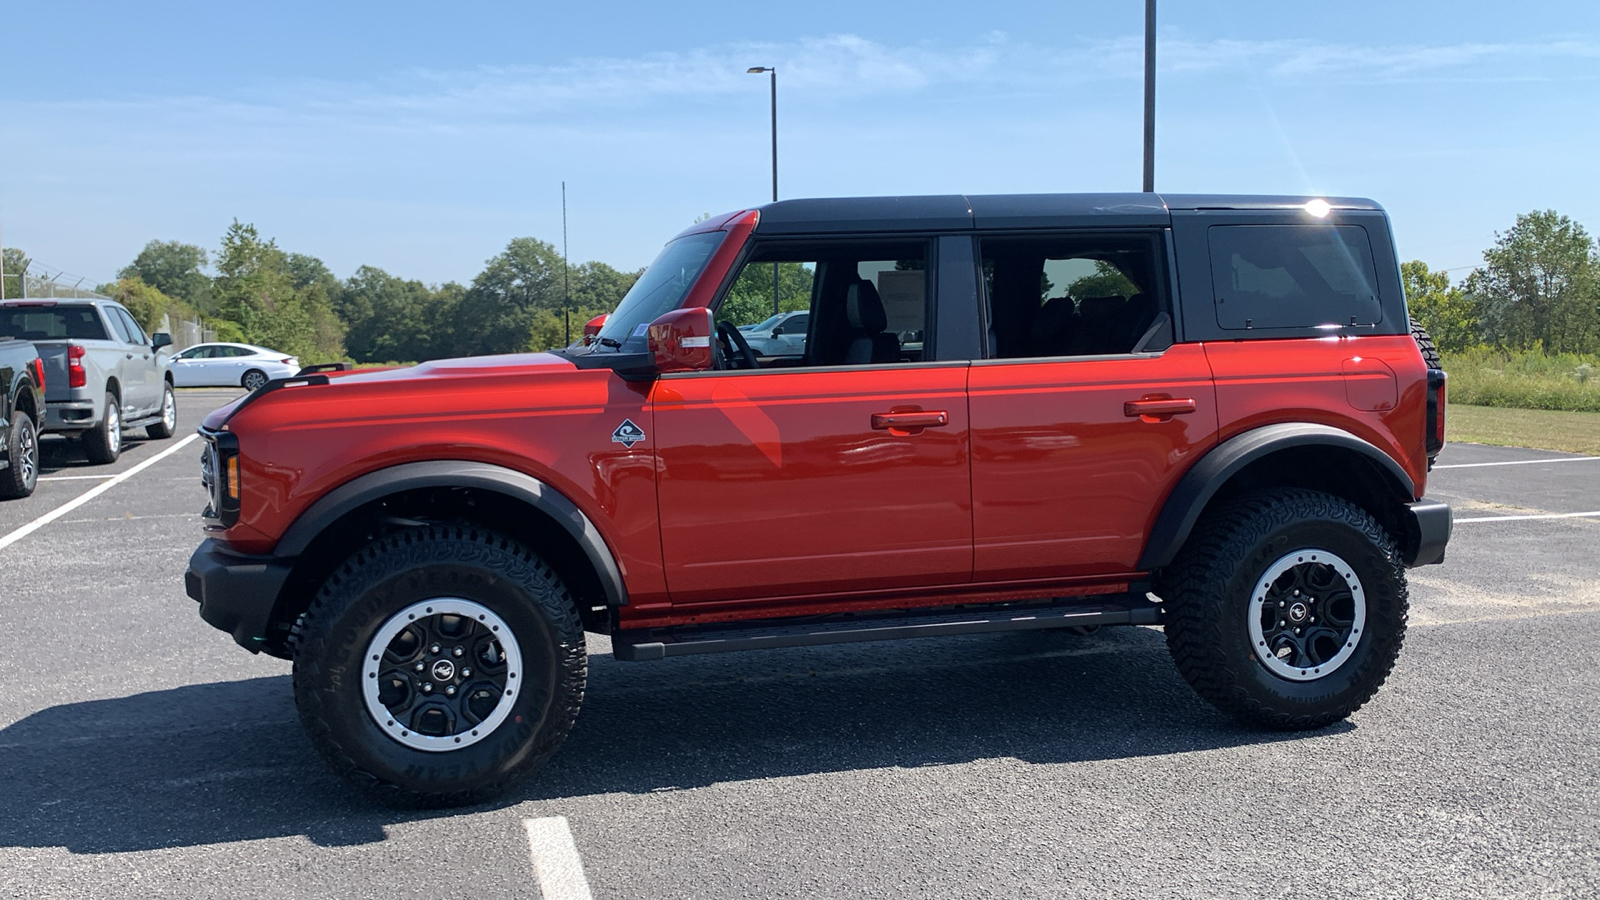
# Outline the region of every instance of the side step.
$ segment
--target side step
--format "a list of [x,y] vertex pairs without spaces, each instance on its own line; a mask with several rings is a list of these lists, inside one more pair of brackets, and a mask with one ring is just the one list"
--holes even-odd
[[808,617],[804,620],[784,619],[618,631],[612,635],[613,657],[625,661],[641,661],[696,654],[981,633],[1106,625],[1159,625],[1162,608],[1141,597],[1128,599],[1133,605],[1016,605],[954,609],[940,613],[918,612],[868,616]]

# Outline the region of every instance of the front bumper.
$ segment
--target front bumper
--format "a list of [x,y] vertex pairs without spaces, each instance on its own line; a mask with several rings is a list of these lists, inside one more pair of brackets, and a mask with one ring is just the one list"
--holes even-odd
[[1405,526],[1406,530],[1403,556],[1405,566],[1410,567],[1441,563],[1452,531],[1453,516],[1450,507],[1441,501],[1423,499],[1406,505]]
[[200,603],[201,618],[220,630],[230,633],[236,642],[253,652],[262,651],[273,609],[292,568],[292,562],[268,556],[253,556],[236,553],[214,539],[207,539],[193,553],[185,578],[186,593]]

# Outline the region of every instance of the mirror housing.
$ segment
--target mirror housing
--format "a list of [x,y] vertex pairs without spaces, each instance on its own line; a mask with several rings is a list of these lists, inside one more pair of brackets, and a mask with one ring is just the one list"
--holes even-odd
[[715,325],[711,309],[704,307],[694,307],[671,311],[654,320],[648,327],[648,345],[657,373],[705,370],[712,368]]
[[151,345],[153,350],[159,350],[165,347],[171,346],[173,342],[171,335],[165,332],[157,332],[151,335]]
[[583,328],[583,344],[586,346],[593,343],[609,317],[609,314],[601,314],[588,321]]

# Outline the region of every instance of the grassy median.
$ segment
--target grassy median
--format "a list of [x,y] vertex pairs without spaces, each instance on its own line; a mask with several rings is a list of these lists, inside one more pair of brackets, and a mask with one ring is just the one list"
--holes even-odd
[[1489,407],[1450,403],[1447,407],[1447,440],[1455,442],[1471,442],[1496,445],[1525,447],[1600,455],[1600,412],[1575,412]]

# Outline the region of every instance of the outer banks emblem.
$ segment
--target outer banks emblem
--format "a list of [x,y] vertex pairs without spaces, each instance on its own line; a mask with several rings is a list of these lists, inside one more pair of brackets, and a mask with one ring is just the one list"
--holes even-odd
[[613,432],[611,440],[615,443],[619,443],[630,449],[634,444],[644,440],[646,436],[645,432],[630,420],[626,420]]

